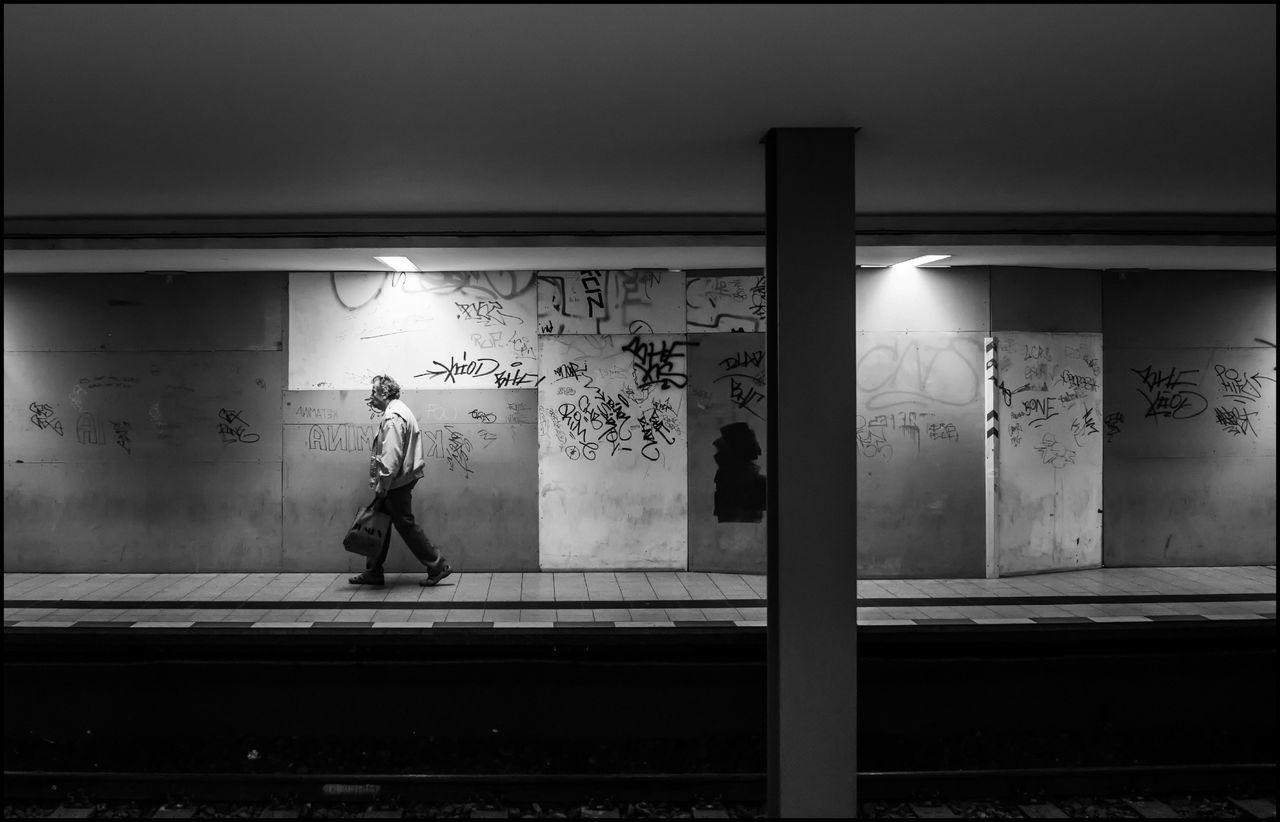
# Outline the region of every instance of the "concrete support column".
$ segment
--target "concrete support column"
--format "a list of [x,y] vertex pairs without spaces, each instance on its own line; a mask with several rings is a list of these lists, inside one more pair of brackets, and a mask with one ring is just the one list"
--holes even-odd
[[768,432],[769,497],[768,518],[769,812],[774,817],[848,818],[856,815],[856,517],[855,382],[855,245],[854,134],[853,128],[811,129],[774,129],[767,134]]

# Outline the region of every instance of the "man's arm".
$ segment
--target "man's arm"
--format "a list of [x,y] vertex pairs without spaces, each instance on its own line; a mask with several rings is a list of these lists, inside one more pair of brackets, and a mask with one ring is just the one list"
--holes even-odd
[[398,416],[393,415],[382,422],[382,453],[376,456],[373,464],[378,475],[370,480],[376,496],[380,498],[388,493],[391,484],[400,474],[404,454],[405,440],[402,429],[405,424]]

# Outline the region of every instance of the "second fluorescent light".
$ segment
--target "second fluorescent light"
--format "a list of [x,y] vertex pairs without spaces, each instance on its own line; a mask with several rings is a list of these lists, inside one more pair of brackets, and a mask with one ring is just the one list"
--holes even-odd
[[400,256],[389,256],[387,257],[375,257],[376,260],[393,269],[399,272],[417,272],[418,268],[408,258]]
[[895,264],[891,267],[918,267],[937,262],[948,258],[952,255],[925,255],[909,260]]

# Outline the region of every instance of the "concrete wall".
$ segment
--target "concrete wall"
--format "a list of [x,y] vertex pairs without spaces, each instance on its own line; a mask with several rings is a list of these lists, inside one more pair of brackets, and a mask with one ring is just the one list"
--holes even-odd
[[[540,362],[550,377],[539,384],[538,496],[540,555],[543,569],[685,569],[688,555],[687,498],[687,342],[683,334],[648,334],[640,335],[554,335],[540,338]],[[640,374],[636,367],[638,354],[648,362],[663,361],[666,366]]]
[[[724,514],[715,462],[721,428],[745,416],[762,422],[764,297],[761,272],[599,272],[470,272],[418,275],[364,273],[18,276],[5,277],[5,568],[12,571],[319,571],[359,567],[362,560],[341,551],[340,540],[356,508],[368,501],[367,454],[377,423],[364,404],[369,378],[378,372],[396,375],[424,430],[428,473],[415,493],[415,510],[426,531],[463,571],[582,567],[762,570],[764,547],[763,500],[736,499],[737,512]],[[691,443],[686,399],[691,379],[708,401]],[[388,570],[418,570],[395,537]],[[697,453],[692,518],[685,491],[690,451]],[[600,412],[605,386],[611,407],[627,406],[612,429]],[[739,369],[708,360],[732,349],[746,358]],[[763,462],[744,467],[763,486]],[[696,375],[688,363],[705,339]],[[559,413],[572,390],[573,418]]]
[[1102,333],[1102,271],[1008,268],[992,268],[991,273],[991,311],[990,326],[993,331],[1026,331],[1060,333]]
[[687,567],[687,405],[688,365],[683,274],[669,271],[588,271],[540,274],[538,279],[539,379],[538,390],[539,537],[541,566],[550,569],[683,569]]
[[101,572],[269,570],[283,567],[281,532],[282,449],[280,399],[283,389],[282,320],[286,285],[281,275],[223,274],[216,275],[4,276],[4,525],[6,570]]
[[[529,389],[405,390],[401,397],[418,418],[423,434],[426,474],[414,489],[414,514],[426,533],[458,568],[490,568],[512,570],[538,570],[538,542],[535,391]],[[366,391],[288,391],[283,394],[283,569],[297,571],[346,567],[363,569],[363,559],[342,551],[339,543],[357,508],[373,499],[367,484],[368,457],[378,421],[366,405]],[[389,571],[421,572],[421,566],[395,535],[386,567]]]
[[1101,271],[1002,268],[991,271],[991,327],[999,359],[993,401],[998,436],[992,442],[994,515],[989,536],[991,571],[1000,575],[1095,566],[1101,563],[1102,423],[1103,416]]
[[1190,272],[1107,272],[1103,278],[1105,360],[1104,371],[1108,399],[1104,461],[1104,564],[1121,566],[1275,563],[1276,547],[1276,282],[1274,273]]
[[[426,529],[464,570],[589,567],[610,528],[625,527],[638,542],[599,566],[663,567],[758,572],[764,570],[764,405],[765,297],[759,272],[725,271],[652,278],[618,272],[506,272],[391,279],[388,275],[6,275],[4,283],[5,568],[10,571],[202,571],[339,570],[360,564],[338,547],[345,522],[367,497],[365,453],[373,422],[362,402],[370,373],[403,370],[408,401],[427,431],[428,474],[414,501]],[[865,577],[983,576],[985,564],[983,338],[1000,332],[1103,333],[1104,565],[1273,563],[1275,555],[1275,274],[1138,273],[954,268],[916,271],[864,270],[857,273],[857,343],[854,352],[828,352],[830,379],[856,379],[857,455],[831,455],[837,470],[858,471],[859,570]],[[636,414],[625,421],[637,445],[662,436],[664,472],[600,459],[571,505],[552,506],[575,462],[558,436],[574,426],[561,415],[565,386],[588,393],[637,366],[655,380],[670,376],[667,428],[646,430]],[[612,449],[603,417],[588,410],[577,433]],[[569,356],[571,349],[610,338],[619,343],[608,357]],[[323,357],[325,316],[347,343]],[[395,538],[389,568],[410,571],[416,564]],[[453,366],[495,351],[496,373]],[[538,350],[549,343],[564,355],[542,364]],[[814,305],[814,322],[844,322]]]
[[993,389],[989,410],[990,477],[993,513],[989,526],[990,558],[999,576],[1099,567],[1102,560],[1103,415],[1106,407],[1102,381],[1102,339],[1099,333],[1029,332],[996,331],[991,338],[996,358]]
[[768,388],[765,370],[766,340],[765,333],[721,334],[690,334],[690,367],[688,455],[689,518],[689,566],[702,571],[765,573],[767,561],[764,534],[767,463],[766,397]]
[[767,337],[765,330],[767,301],[763,271],[724,270],[699,272],[686,278],[685,309],[689,343],[688,484],[689,568],[697,571],[766,573],[767,402],[768,380],[765,364]]
[[890,577],[983,576],[985,563],[983,339],[989,330],[989,275],[986,268],[860,270],[856,277],[858,337],[853,362],[832,352],[832,378],[857,380],[855,419],[859,449],[846,470],[857,470],[859,578]]

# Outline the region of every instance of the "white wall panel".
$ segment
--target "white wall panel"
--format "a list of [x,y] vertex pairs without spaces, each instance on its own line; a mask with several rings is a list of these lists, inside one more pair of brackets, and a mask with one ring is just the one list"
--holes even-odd
[[539,272],[538,277],[538,312],[539,332],[546,334],[633,334],[680,333],[685,332],[685,276],[681,271],[646,270]]
[[996,487],[996,563],[1000,575],[1100,566],[1102,561],[1102,453],[1104,434],[1101,334],[1077,334],[996,332],[997,378],[995,397],[998,427]]
[[289,276],[288,386],[290,390],[366,390],[373,375],[389,373],[406,389],[532,388],[536,381],[536,292],[533,272],[385,273],[294,273]]
[[690,333],[737,332],[764,332],[767,316],[767,300],[765,278],[762,271],[759,275],[690,276],[686,278],[685,291],[687,323]]
[[683,569],[687,562],[687,447],[686,392],[688,364],[685,335],[600,336],[594,335],[540,336],[542,375],[538,397],[539,541],[543,569],[594,568]]

